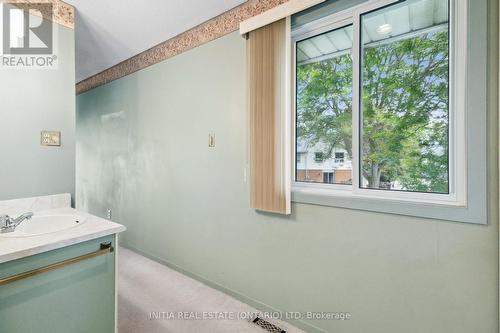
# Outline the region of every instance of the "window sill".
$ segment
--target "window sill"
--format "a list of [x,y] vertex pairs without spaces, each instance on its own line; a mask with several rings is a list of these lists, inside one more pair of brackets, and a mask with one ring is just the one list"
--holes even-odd
[[[308,184],[302,185],[292,185],[292,202],[301,203],[343,208],[416,217],[479,224],[486,224],[486,213],[478,210],[474,210],[458,202],[449,200],[420,200],[382,196],[377,193],[373,195],[368,195],[353,193],[349,185],[344,189],[338,188],[332,189]],[[367,190],[371,192],[378,190]]]

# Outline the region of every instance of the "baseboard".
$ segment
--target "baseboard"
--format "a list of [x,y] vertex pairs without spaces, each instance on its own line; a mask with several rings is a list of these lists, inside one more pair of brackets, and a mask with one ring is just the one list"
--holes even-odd
[[[147,258],[148,258],[175,270],[200,282],[210,287],[218,290],[235,298],[240,301],[249,305],[262,312],[284,312],[269,305],[219,284],[218,283],[182,268],[177,265],[135,247],[127,244],[120,243],[120,246],[135,252]],[[328,333],[327,331],[301,320],[283,320],[309,333]]]

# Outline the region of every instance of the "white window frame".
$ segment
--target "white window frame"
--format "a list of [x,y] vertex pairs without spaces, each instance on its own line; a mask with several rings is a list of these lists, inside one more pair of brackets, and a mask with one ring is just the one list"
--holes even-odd
[[346,200],[352,199],[351,202],[360,203],[360,209],[366,206],[372,206],[377,202],[423,204],[435,206],[467,207],[467,174],[466,97],[467,88],[466,79],[467,52],[462,51],[467,49],[467,2],[460,0],[449,0],[449,24],[450,30],[449,43],[450,47],[449,66],[449,168],[450,194],[410,192],[378,189],[361,188],[359,182],[359,164],[360,112],[359,108],[360,76],[360,34],[361,16],[365,13],[400,2],[400,0],[372,0],[364,3],[325,17],[304,25],[292,32],[292,76],[293,80],[292,99],[292,136],[293,140],[291,156],[295,156],[296,136],[296,43],[300,41],[323,33],[350,25],[353,25],[353,46],[352,50],[353,66],[353,98],[352,111],[353,121],[352,160],[353,172],[352,185],[312,183],[299,182],[295,180],[296,170],[295,157],[292,162],[292,196],[294,201],[302,202],[297,197],[305,197],[312,198],[304,202],[315,203],[315,197],[318,204],[344,207]]

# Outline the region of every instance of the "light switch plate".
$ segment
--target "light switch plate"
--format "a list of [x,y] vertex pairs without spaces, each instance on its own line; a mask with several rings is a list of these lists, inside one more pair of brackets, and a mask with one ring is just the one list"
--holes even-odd
[[215,142],[215,135],[214,133],[211,133],[209,134],[208,147],[214,148],[212,147],[215,147],[216,143]]
[[45,130],[41,132],[41,145],[44,146],[61,146],[61,132],[57,131],[47,131]]

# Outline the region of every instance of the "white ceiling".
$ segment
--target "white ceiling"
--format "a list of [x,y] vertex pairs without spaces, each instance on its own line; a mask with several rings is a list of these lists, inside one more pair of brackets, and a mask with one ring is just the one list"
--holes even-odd
[[246,1],[247,0],[141,0],[65,0],[76,8],[76,78],[78,82],[133,56],[181,33]]

